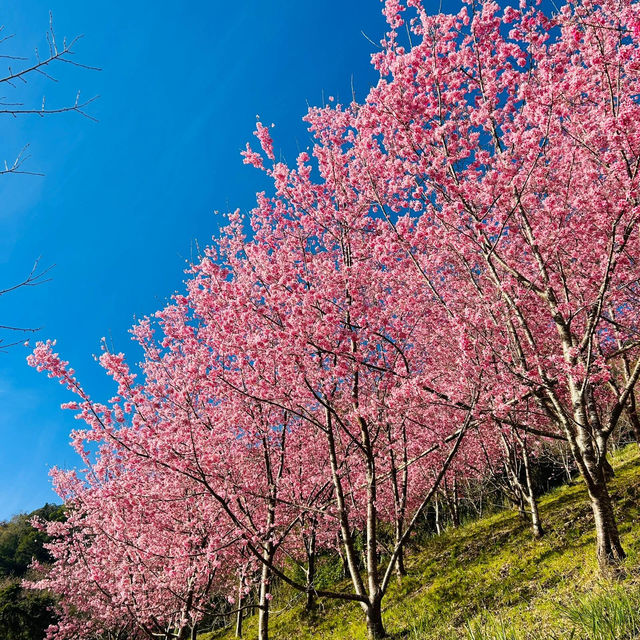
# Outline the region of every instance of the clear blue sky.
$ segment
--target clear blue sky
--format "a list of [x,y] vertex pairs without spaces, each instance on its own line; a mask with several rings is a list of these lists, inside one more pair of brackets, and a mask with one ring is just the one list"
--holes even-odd
[[[58,37],[85,34],[76,47],[78,61],[103,68],[99,73],[70,68],[54,71],[59,83],[36,82],[20,89],[21,98],[39,104],[44,93],[50,108],[73,99],[78,88],[86,98],[99,93],[100,99],[89,109],[97,124],[72,114],[46,118],[0,118],[0,160],[12,161],[23,144],[30,143],[29,169],[45,176],[0,176],[0,289],[23,278],[39,255],[43,266],[55,264],[50,283],[0,298],[0,323],[43,327],[36,339],[57,338],[58,349],[96,400],[112,396],[113,387],[93,358],[102,336],[108,336],[136,362],[140,355],[127,336],[135,318],[154,312],[182,285],[185,264],[196,244],[205,245],[223,221],[217,211],[252,208],[255,192],[265,186],[260,172],[243,164],[239,153],[252,134],[257,113],[265,123],[275,122],[275,146],[290,160],[309,140],[302,118],[308,104],[319,104],[330,95],[349,101],[352,82],[360,98],[377,78],[368,61],[375,47],[361,34],[362,30],[377,43],[386,29],[378,0],[268,0],[171,2],[143,0],[104,3],[70,0],[4,0],[0,21],[15,38],[1,45],[0,54],[31,54],[36,46],[44,51],[50,9]],[[72,467],[78,464],[67,435],[78,423],[58,406],[70,397],[60,385],[26,366],[27,349],[18,345],[0,357],[0,520],[57,499],[49,487],[49,466]]]

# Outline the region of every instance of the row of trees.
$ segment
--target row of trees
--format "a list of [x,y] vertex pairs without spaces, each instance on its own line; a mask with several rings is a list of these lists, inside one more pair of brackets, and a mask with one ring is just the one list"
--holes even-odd
[[[640,374],[638,331],[640,112],[640,8],[631,0],[571,1],[551,16],[523,1],[519,10],[488,1],[465,5],[457,15],[430,15],[417,0],[388,0],[384,6],[390,29],[373,61],[381,77],[364,102],[310,110],[306,118],[315,143],[311,153],[302,152],[293,166],[276,159],[268,127],[257,123],[258,152],[248,145],[243,158],[273,179],[273,193],[260,195],[247,223],[238,212],[190,271],[185,293],[132,331],[144,354],[139,372],[128,368],[123,355],[105,351],[99,360],[118,385],[117,395],[104,405],[92,400],[50,342],[38,344],[29,362],[66,385],[78,398],[67,404],[85,424],[72,438],[86,465],[83,473],[54,471],[55,484],[70,510],[67,522],[48,525],[55,568],[39,585],[61,595],[62,621],[50,633],[60,639],[107,632],[116,637],[187,637],[206,613],[214,594],[259,610],[259,638],[267,640],[272,581],[276,579],[307,595],[352,601],[362,607],[371,639],[386,636],[380,607],[393,575],[404,573],[403,549],[432,498],[448,483],[490,476],[497,467],[506,468],[515,501],[529,506],[535,535],[543,535],[530,476],[531,462],[543,441],[564,440],[588,490],[597,536],[597,559],[604,573],[624,559],[608,486],[607,446],[624,413],[637,422],[634,387]],[[317,555],[334,549],[344,557],[350,589],[320,589],[314,580]],[[255,578],[258,602],[243,601]],[[399,34],[406,28],[412,43],[405,47]]]

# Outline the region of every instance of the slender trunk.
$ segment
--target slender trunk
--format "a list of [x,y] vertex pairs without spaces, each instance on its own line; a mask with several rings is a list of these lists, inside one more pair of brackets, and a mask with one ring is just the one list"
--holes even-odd
[[563,445],[562,454],[562,462],[564,469],[567,484],[570,484],[572,480],[573,471],[571,463],[571,458],[570,451],[569,453]]
[[[268,630],[269,618],[270,588],[269,580],[270,574],[269,567],[263,563],[261,571],[258,614],[258,640],[268,640],[269,636]],[[272,554],[268,550],[265,555],[270,562]]]
[[375,462],[369,437],[368,428],[363,418],[359,417],[363,447],[367,453],[367,509],[366,532],[366,563],[369,600],[366,608],[368,637],[373,640],[386,637],[381,615],[381,598],[379,574],[377,540],[377,483]]
[[509,451],[504,463],[505,475],[505,480],[501,488],[503,494],[512,505],[516,507],[520,518],[524,521],[528,521],[525,505],[527,498],[526,492],[518,477],[518,471],[515,467],[512,458],[513,452]]
[[242,637],[243,623],[243,611],[239,610],[236,614],[235,637],[240,638]]
[[238,610],[236,613],[235,637],[240,638],[242,637],[243,617],[243,613],[244,613],[242,608],[244,599],[243,594],[243,587],[242,580],[240,580],[239,584],[237,601],[238,605]]
[[315,582],[316,566],[316,543],[315,522],[314,522],[309,537],[304,540],[308,560],[307,575],[305,611],[309,612],[314,611],[316,604],[314,582]]
[[[510,501],[517,507],[520,518],[524,521],[528,521],[525,504],[528,500],[528,494],[520,479],[521,471],[521,462],[517,452],[517,447],[515,443],[507,439],[505,435],[501,433],[501,439],[505,455],[503,463],[505,474],[505,480],[503,492]],[[517,438],[516,432],[512,431],[513,437]]]
[[349,565],[345,554],[342,550],[343,544],[341,536],[338,534],[337,538],[338,538],[337,550],[341,561],[342,573],[342,578],[348,578],[350,574],[349,573]]
[[455,529],[459,524],[458,512],[456,502],[456,498],[457,488],[454,480],[454,490],[452,495],[449,490],[448,484],[445,477],[443,489],[443,493],[449,512],[451,519],[451,524]]
[[363,604],[363,608],[365,609],[367,625],[367,634],[368,640],[380,640],[388,637],[384,628],[381,610],[381,599],[378,596],[366,605]]
[[437,536],[441,534],[443,529],[442,528],[440,508],[440,501],[437,497],[435,500],[435,523]]
[[190,640],[197,640],[197,631],[198,627],[197,624],[194,624],[191,628]]
[[[402,429],[402,469],[399,475],[392,446],[393,442],[392,430],[389,428],[387,432],[388,440],[390,447],[390,475],[393,489],[395,512],[395,546],[397,547],[402,537],[403,533],[407,499],[408,481],[408,465],[409,467],[406,429]],[[407,574],[404,563],[404,550],[401,546],[396,561],[395,570],[398,581]]]
[[[387,637],[382,623],[381,606],[383,592],[380,588],[377,540],[377,490],[376,459],[374,453],[367,420],[360,414],[359,405],[359,372],[356,368],[353,376],[351,392],[352,405],[360,431],[360,443],[365,457],[366,465],[367,509],[365,529],[366,539],[365,555],[366,561],[368,596],[366,600],[362,605],[366,612],[368,636],[370,640],[377,640]],[[360,588],[360,594],[365,595],[366,591],[359,575],[353,576],[353,566],[350,560],[350,567],[355,588]],[[352,336],[351,341],[351,352],[356,353],[358,344]],[[352,329],[349,313],[347,313],[347,326]],[[351,301],[351,295],[347,292],[349,305]],[[349,558],[349,549],[345,548],[346,554]],[[350,255],[348,261],[350,267]]]
[[[398,554],[396,561],[396,567],[395,569],[397,578],[399,580],[406,575],[406,570],[404,562],[404,547],[401,547]],[[395,542],[396,547],[402,538],[403,532],[402,521],[398,520],[396,523]]]
[[258,640],[268,640],[269,632],[269,607],[271,598],[270,587],[271,570],[269,566],[273,563],[276,549],[272,540],[273,533],[276,521],[276,509],[278,493],[278,483],[281,479],[284,469],[285,455],[286,416],[285,419],[285,426],[282,430],[279,451],[279,461],[275,475],[269,450],[269,444],[267,439],[263,437],[263,449],[266,475],[269,483],[269,499],[267,507],[267,517],[265,531],[266,542],[263,547],[263,558],[266,562],[262,562],[259,595]]
[[347,563],[348,573],[351,578],[355,593],[360,596],[365,596],[365,588],[357,566],[356,551],[354,547],[352,533],[349,525],[348,512],[346,505],[343,487],[338,470],[338,466],[331,414],[328,408],[326,409],[327,439],[329,451],[332,479],[333,482],[340,526],[340,534]]
[[[188,583],[189,585],[189,589],[187,597],[185,601],[181,617],[181,621],[186,621],[190,616],[192,609],[194,593],[194,589],[193,584],[194,580],[194,576],[191,576]],[[190,634],[189,626],[185,623],[178,631],[177,640],[187,640]]]
[[452,518],[453,526],[457,528],[460,526],[460,515],[459,496],[457,478],[458,477],[454,476],[453,483],[452,508]]
[[531,489],[528,496],[529,505],[531,512],[531,520],[533,536],[536,538],[541,538],[544,534],[544,530],[542,526],[539,511],[538,503],[536,497]]
[[516,434],[521,447],[525,474],[527,498],[531,513],[532,532],[535,538],[543,537],[544,531],[542,527],[539,512],[538,503],[535,496],[530,466],[530,459],[526,439],[521,438]]
[[305,611],[310,612],[314,611],[316,607],[316,603],[315,594],[312,589],[307,591],[306,596],[305,607]]
[[544,530],[541,523],[538,504],[537,500],[533,492],[533,488],[529,484],[529,477],[527,480],[529,492],[528,493],[528,500],[531,513],[531,520],[533,536],[536,538],[541,538],[544,534]]

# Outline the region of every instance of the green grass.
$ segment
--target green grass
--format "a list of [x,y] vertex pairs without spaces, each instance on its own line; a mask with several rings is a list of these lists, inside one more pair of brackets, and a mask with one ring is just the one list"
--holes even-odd
[[[631,445],[614,455],[615,479],[610,483],[623,545],[628,555],[623,567],[623,575],[614,582],[598,577],[595,555],[595,534],[585,490],[581,482],[559,488],[540,499],[540,510],[546,534],[541,540],[534,540],[527,525],[512,511],[504,511],[464,525],[422,542],[419,548],[411,548],[407,560],[408,575],[399,583],[392,584],[383,603],[383,617],[387,631],[397,640],[623,640],[640,637],[640,457],[637,445]],[[281,587],[274,599],[270,630],[272,640],[325,640],[357,640],[366,638],[363,612],[357,604],[322,601],[313,617],[304,613],[299,595]],[[202,634],[200,640],[227,640],[234,636],[228,631]],[[256,618],[245,620],[245,638],[256,638]]]

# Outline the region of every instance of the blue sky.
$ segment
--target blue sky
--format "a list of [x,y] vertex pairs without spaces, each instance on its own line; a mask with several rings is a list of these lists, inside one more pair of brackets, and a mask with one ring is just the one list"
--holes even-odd
[[[374,47],[360,32],[377,42],[386,29],[378,0],[302,2],[289,0],[179,3],[140,1],[101,3],[71,0],[5,0],[1,7],[0,23],[14,38],[0,45],[0,54],[32,55],[36,46],[43,52],[51,9],[57,37],[85,34],[76,47],[78,61],[103,68],[99,73],[73,68],[54,69],[56,85],[42,79],[18,88],[21,101],[39,105],[44,94],[50,108],[70,102],[79,89],[84,97],[101,96],[89,110],[96,123],[71,113],[49,118],[0,118],[1,160],[12,161],[23,145],[30,144],[27,168],[44,176],[0,176],[0,289],[25,277],[38,255],[43,266],[55,264],[49,283],[0,297],[0,324],[43,327],[35,339],[56,338],[58,349],[96,399],[112,396],[111,384],[93,359],[102,336],[107,336],[135,362],[140,358],[127,333],[135,318],[154,312],[182,285],[185,264],[197,243],[206,244],[222,222],[220,212],[253,206],[255,192],[266,186],[259,171],[243,165],[239,153],[251,136],[258,113],[266,124],[274,121],[276,146],[290,159],[309,142],[302,118],[308,104],[321,104],[324,96],[351,97],[351,78],[360,98],[376,77],[368,62]],[[58,406],[69,397],[61,386],[26,366],[27,349],[18,345],[0,356],[0,520],[54,500],[47,472],[51,466],[73,467],[79,463],[69,445],[69,431],[78,424]],[[4,90],[4,99],[16,97]]]

